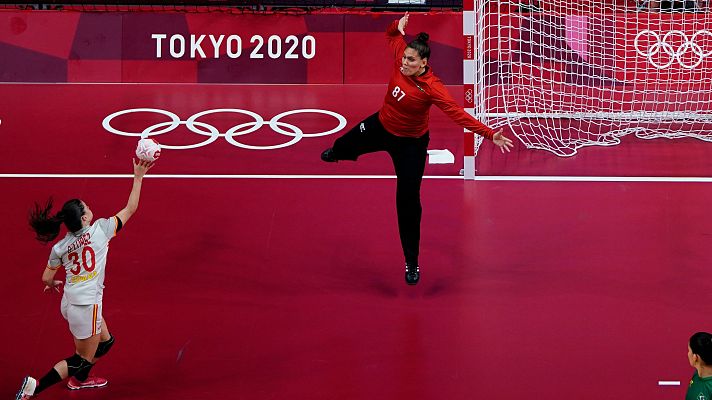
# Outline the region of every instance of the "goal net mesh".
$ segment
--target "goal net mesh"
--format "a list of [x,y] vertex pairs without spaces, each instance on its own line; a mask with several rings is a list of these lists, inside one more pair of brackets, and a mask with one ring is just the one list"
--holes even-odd
[[529,0],[525,2],[475,0],[470,9],[464,11],[464,33],[471,36],[466,53],[472,52],[472,60],[465,60],[466,102],[471,101],[474,116],[493,127],[507,127],[528,148],[547,150],[558,156],[573,156],[581,147],[617,145],[623,136],[630,135],[643,139],[690,137],[712,142],[712,17],[703,1],[625,3],[620,1],[550,0],[540,3]]

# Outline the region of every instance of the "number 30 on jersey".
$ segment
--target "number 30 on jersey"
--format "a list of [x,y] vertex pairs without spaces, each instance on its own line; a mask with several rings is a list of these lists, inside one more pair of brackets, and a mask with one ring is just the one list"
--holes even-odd
[[68,254],[69,260],[73,263],[73,267],[69,270],[73,275],[77,275],[81,273],[82,266],[87,272],[91,272],[95,269],[96,263],[96,258],[94,250],[90,246],[86,246],[82,248],[81,261],[80,263],[80,255],[76,252],[72,252]]

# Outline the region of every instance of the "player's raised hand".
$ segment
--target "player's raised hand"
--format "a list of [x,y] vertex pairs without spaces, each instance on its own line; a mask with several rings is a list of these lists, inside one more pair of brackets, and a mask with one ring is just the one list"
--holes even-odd
[[398,29],[402,35],[405,35],[405,29],[408,23],[409,14],[407,11],[402,18],[400,18],[398,25]]
[[54,280],[52,284],[52,286],[46,285],[43,291],[46,293],[48,291],[50,291],[51,294],[51,290],[53,290],[59,293],[60,291],[60,287],[63,283],[63,281],[58,280]]
[[499,147],[502,153],[506,152],[510,152],[510,149],[514,147],[512,140],[508,138],[502,134],[502,128],[494,134],[492,139],[493,143]]
[[151,168],[152,168],[155,163],[156,162],[151,162],[134,158],[133,161],[134,171],[134,175],[138,177],[143,177],[147,171]]

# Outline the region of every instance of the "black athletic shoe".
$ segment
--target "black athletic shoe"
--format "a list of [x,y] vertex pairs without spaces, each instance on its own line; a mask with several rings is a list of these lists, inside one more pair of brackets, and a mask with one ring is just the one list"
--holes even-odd
[[329,162],[335,162],[339,161],[335,158],[334,153],[332,148],[329,148],[322,152],[321,157],[322,161]]
[[416,285],[418,282],[420,277],[419,266],[416,264],[410,264],[406,263],[406,265],[405,280],[408,285]]

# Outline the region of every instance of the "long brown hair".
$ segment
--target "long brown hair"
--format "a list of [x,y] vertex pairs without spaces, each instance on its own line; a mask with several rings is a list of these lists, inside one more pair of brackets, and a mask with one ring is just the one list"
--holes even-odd
[[81,218],[85,212],[82,201],[78,199],[73,199],[65,202],[61,210],[53,216],[51,216],[51,211],[53,204],[53,199],[49,198],[45,205],[35,202],[33,209],[31,209],[28,219],[29,224],[36,234],[36,239],[43,243],[47,243],[53,240],[58,236],[62,222],[67,228],[71,232],[76,232],[82,228],[82,222]]

